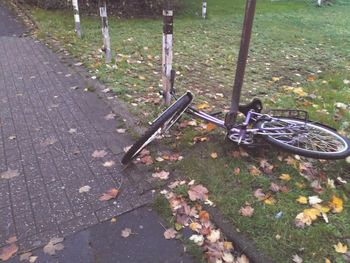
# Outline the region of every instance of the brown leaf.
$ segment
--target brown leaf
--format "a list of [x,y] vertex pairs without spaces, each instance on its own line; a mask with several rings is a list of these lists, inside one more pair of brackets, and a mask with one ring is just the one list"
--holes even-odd
[[210,217],[208,212],[204,210],[203,210],[199,212],[199,218],[201,222],[208,222]]
[[60,242],[63,242],[64,239],[62,238],[51,238],[49,242],[43,249],[44,253],[51,255],[51,256],[56,254],[56,251],[62,250],[64,247],[64,245]]
[[241,171],[242,170],[238,167],[236,167],[233,172],[235,176],[236,175],[239,175]]
[[262,159],[260,162],[260,166],[264,172],[264,173],[268,174],[272,174],[272,169],[273,171],[274,166],[269,163],[268,162],[266,159]]
[[141,163],[146,164],[144,165],[149,165],[153,164],[153,160],[151,156],[149,155],[147,155],[140,158]]
[[11,244],[3,248],[2,249],[0,253],[0,258],[2,261],[6,261],[12,257],[18,250],[18,246],[14,243]]
[[200,200],[204,201],[208,199],[208,192],[207,188],[206,188],[202,185],[193,185],[188,191],[189,196],[190,200],[194,201],[199,200]]
[[250,166],[249,169],[249,173],[254,176],[259,176],[261,175],[261,171],[256,167],[254,166]]
[[270,190],[274,192],[279,192],[280,190],[280,186],[277,184],[272,182],[270,185]]
[[174,239],[176,236],[177,232],[174,228],[171,228],[167,229],[164,233],[165,240],[166,239]]
[[165,171],[161,171],[159,172],[154,173],[153,172],[152,177],[157,178],[161,180],[166,180],[170,177],[169,176],[170,173]]
[[253,208],[249,205],[245,205],[247,206],[241,207],[239,211],[241,215],[246,217],[250,217],[252,216],[254,212],[254,208]]
[[109,190],[105,193],[103,193],[103,195],[98,199],[101,201],[108,201],[108,200],[116,198],[119,192],[119,190],[115,188],[113,188]]
[[93,158],[101,158],[105,157],[108,153],[104,150],[95,150],[92,155]]

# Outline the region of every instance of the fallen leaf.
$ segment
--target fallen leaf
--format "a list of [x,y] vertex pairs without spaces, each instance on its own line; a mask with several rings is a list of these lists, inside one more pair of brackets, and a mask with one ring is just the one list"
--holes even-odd
[[217,242],[220,238],[221,237],[221,233],[220,230],[212,230],[208,236],[207,235],[207,240],[208,238],[209,242],[213,243]]
[[264,199],[263,202],[268,205],[274,205],[276,201],[272,196],[269,197]]
[[108,168],[113,167],[116,163],[113,161],[106,161],[103,165],[103,166]]
[[261,175],[261,171],[255,166],[250,166],[248,169],[250,174],[254,176],[259,176]]
[[98,199],[101,201],[107,201],[111,199],[115,199],[117,196],[119,192],[119,190],[115,188],[113,188],[109,190],[105,193],[103,193],[103,195]]
[[282,174],[279,178],[284,181],[288,181],[291,180],[291,176],[288,174]]
[[171,228],[167,229],[164,233],[165,240],[166,239],[174,239],[176,236],[177,232],[174,228]]
[[140,158],[141,163],[146,164],[144,165],[149,165],[153,164],[153,160],[151,156],[150,155],[146,155]]
[[212,152],[214,153],[211,153],[211,158],[213,159],[217,159],[218,158],[218,154],[216,152]]
[[197,222],[192,222],[189,226],[192,231],[199,232],[199,231],[202,227],[201,224],[200,224]]
[[209,122],[206,126],[206,130],[209,132],[217,128],[216,127],[214,124],[210,123]]
[[86,193],[90,191],[91,189],[91,187],[89,185],[85,185],[87,186],[84,186],[80,188],[79,189],[79,193]]
[[209,222],[209,217],[210,217],[208,212],[203,210],[199,212],[199,218],[201,222],[206,223],[204,222]]
[[46,147],[54,144],[58,142],[59,141],[55,138],[51,137],[52,138],[48,138],[44,140],[40,143],[41,146]]
[[233,172],[235,176],[236,175],[239,175],[241,171],[242,170],[238,167],[236,167]]
[[5,179],[9,179],[19,176],[19,172],[18,170],[14,170],[10,169],[4,172],[0,173],[0,178]]
[[14,243],[11,244],[2,248],[0,252],[0,258],[2,261],[6,261],[12,257],[18,250],[18,246]]
[[261,200],[265,199],[266,195],[263,191],[263,189],[261,188],[259,188],[255,190],[253,194],[254,196],[255,197],[261,201]]
[[224,252],[222,258],[224,261],[224,262],[229,263],[234,263],[234,258],[232,254],[227,252]]
[[237,263],[249,263],[250,262],[248,258],[243,254],[241,256],[236,259]]
[[249,205],[245,205],[247,206],[241,207],[239,211],[241,215],[246,217],[250,217],[252,216],[254,212],[254,208],[253,208]]
[[295,256],[294,254],[292,258],[293,262],[298,263],[302,263],[303,261],[303,260],[299,255],[295,254]]
[[191,187],[188,191],[189,197],[191,201],[201,200],[204,201],[208,199],[208,189],[202,185],[193,185],[195,186],[191,186]]
[[308,196],[308,201],[310,205],[313,205],[321,203],[323,200],[321,199],[317,196],[310,196],[309,198]]
[[342,199],[335,196],[333,196],[331,200],[330,205],[332,209],[332,212],[335,213],[341,213],[343,210],[343,201]]
[[126,132],[126,129],[117,129],[116,131],[118,132],[116,133],[123,134]]
[[110,120],[115,119],[116,115],[117,114],[111,113],[107,114],[104,118],[106,120]]
[[193,235],[188,239],[192,241],[199,246],[202,246],[204,242],[204,237],[201,235]]
[[199,110],[202,110],[208,108],[209,106],[209,104],[205,102],[205,103],[200,104],[195,107]]
[[345,245],[340,242],[337,243],[339,244],[332,246],[334,247],[336,252],[339,253],[343,254],[347,253],[348,249],[347,245]]
[[28,261],[29,261],[29,260],[32,255],[32,253],[30,252],[26,252],[28,253],[21,254],[19,260],[22,261],[26,261],[24,260]]
[[108,153],[104,150],[95,150],[92,155],[93,158],[101,158],[105,157]]
[[161,171],[159,172],[154,173],[153,172],[152,177],[157,178],[161,180],[166,180],[170,177],[169,176],[170,173],[165,171]]
[[272,182],[270,185],[270,188],[269,189],[274,192],[279,192],[280,190],[280,186],[277,184]]
[[125,238],[129,237],[131,235],[132,231],[130,228],[124,228],[126,229],[122,230],[121,236]]
[[63,249],[64,247],[64,245],[62,243],[64,239],[62,238],[51,238],[49,242],[43,249],[44,253],[51,255],[51,256],[56,254],[56,251],[59,251]]
[[233,243],[231,242],[225,241],[224,244],[224,248],[227,250],[233,250],[234,246],[233,248]]
[[308,201],[307,197],[303,196],[299,196],[299,197],[296,201],[301,204],[307,204],[308,202]]

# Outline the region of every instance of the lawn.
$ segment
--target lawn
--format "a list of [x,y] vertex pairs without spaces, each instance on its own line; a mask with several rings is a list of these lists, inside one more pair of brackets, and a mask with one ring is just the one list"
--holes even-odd
[[[236,228],[245,233],[256,242],[259,249],[270,256],[277,262],[292,262],[292,256],[297,254],[307,262],[325,262],[326,257],[332,262],[347,262],[340,253],[336,252],[333,246],[339,242],[345,244],[350,236],[349,183],[342,183],[342,179],[350,181],[350,165],[344,161],[329,162],[295,158],[270,149],[249,152],[249,156],[241,156],[234,147],[224,142],[221,132],[213,130],[209,136],[206,130],[190,127],[183,128],[175,127],[178,139],[171,138],[164,141],[172,151],[181,153],[185,158],[179,162],[162,164],[163,168],[176,171],[184,177],[194,179],[208,187],[210,197]],[[350,31],[348,15],[350,11],[350,3],[338,0],[333,6],[318,8],[310,1],[292,0],[271,1],[261,0],[258,3],[242,100],[249,101],[256,96],[262,99],[266,108],[297,108],[309,111],[311,118],[335,127],[343,134],[350,137],[350,115],[349,111],[350,91]],[[99,17],[82,17],[83,39],[77,39],[73,31],[74,21],[71,14],[33,9],[32,13],[39,26],[38,37],[57,40],[89,70],[90,74],[102,80],[122,99],[130,103],[130,110],[135,113],[143,124],[153,119],[163,108],[159,103],[161,48],[161,19],[122,19],[110,18],[112,49],[115,59],[111,65],[105,65],[100,49],[102,42]],[[175,15],[174,67],[177,72],[176,87],[179,94],[189,89],[196,95],[195,104],[207,104],[207,111],[224,110],[228,109],[240,39],[244,1],[220,0],[208,1],[208,20],[202,20],[199,14],[201,1],[191,1],[185,12]],[[310,205],[300,204],[295,200],[300,197],[318,195],[326,206],[335,195],[344,201],[344,209],[339,213],[327,212],[329,223],[320,217],[309,226],[297,228],[293,219]],[[254,209],[253,217],[242,217],[238,211],[248,201]],[[272,197],[271,202],[261,201],[253,195],[258,188]],[[288,191],[271,191],[271,182],[283,187]],[[192,139],[196,137],[208,137],[208,141],[194,144]],[[273,165],[271,171],[263,167],[264,160]],[[280,179],[281,173],[290,175],[290,181]],[[215,151],[219,157],[214,159],[209,155]],[[258,174],[252,172],[253,165],[259,170]],[[239,167],[241,172],[235,174]]]

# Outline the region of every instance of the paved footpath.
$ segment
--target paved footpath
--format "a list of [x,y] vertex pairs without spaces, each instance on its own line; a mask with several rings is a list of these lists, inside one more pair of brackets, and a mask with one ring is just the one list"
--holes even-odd
[[[120,164],[124,146],[130,145],[131,139],[126,135],[116,133],[116,128],[120,123],[121,119],[105,119],[112,110],[95,93],[83,91],[85,85],[80,76],[72,72],[69,67],[61,63],[56,55],[42,44],[28,37],[20,37],[23,30],[6,9],[0,5],[0,176],[0,248],[6,245],[6,240],[12,236],[17,236],[20,252],[44,246],[52,237],[67,237],[75,242],[74,233],[78,232],[76,244],[83,246],[84,242],[79,242],[79,236],[86,235],[87,231],[79,232],[85,229],[93,234],[94,243],[99,243],[99,248],[104,250],[104,259],[97,262],[181,262],[178,242],[165,244],[161,234],[164,230],[157,221],[157,216],[145,208],[121,217],[132,225],[134,220],[145,219],[144,225],[154,230],[147,234],[157,233],[158,240],[147,241],[147,236],[138,236],[143,244],[164,244],[155,246],[153,254],[145,249],[144,253],[160,255],[157,259],[144,261],[136,257],[133,248],[141,247],[136,238],[129,245],[129,249],[120,245],[120,233],[114,233],[109,223],[101,223],[115,216],[120,215],[149,203],[152,197],[151,192],[141,193]],[[120,188],[120,194],[115,201],[99,201],[99,197],[112,187]],[[78,259],[56,258],[54,262],[93,262],[94,254],[87,258]],[[91,155],[97,150],[103,150],[108,153],[104,158],[95,158]],[[88,192],[79,194],[79,189],[87,184],[92,189]],[[110,168],[102,166],[105,161],[113,161],[117,164]],[[119,255],[120,260],[113,261],[108,255]],[[86,250],[91,249],[90,242],[86,242]],[[107,245],[102,240],[109,240]],[[95,254],[99,253],[96,247]],[[120,254],[128,256],[123,258]]]

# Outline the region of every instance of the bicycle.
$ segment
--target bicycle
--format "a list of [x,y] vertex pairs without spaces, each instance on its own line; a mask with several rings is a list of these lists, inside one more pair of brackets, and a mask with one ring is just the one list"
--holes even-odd
[[[206,113],[191,106],[193,99],[192,93],[188,91],[178,99],[168,108],[155,119],[145,134],[138,140],[133,145],[125,154],[122,159],[122,164],[127,164],[132,160],[151,142],[157,137],[167,132],[178,120],[184,112],[195,117],[211,123],[219,127],[227,130],[227,137],[232,141],[240,145],[253,145],[257,136],[263,139],[268,143],[291,153],[307,157],[319,159],[343,159],[350,155],[350,141],[345,137],[338,134],[336,130],[323,124],[315,122],[309,120],[308,112],[300,110],[270,110],[275,114],[271,115],[265,113],[261,113],[263,108],[262,103],[259,99],[254,99],[248,105],[239,105],[239,111],[245,115],[244,121],[231,127],[226,127],[225,122],[217,117],[221,112],[210,114]],[[171,94],[173,98],[176,98],[174,89],[172,88]]]

